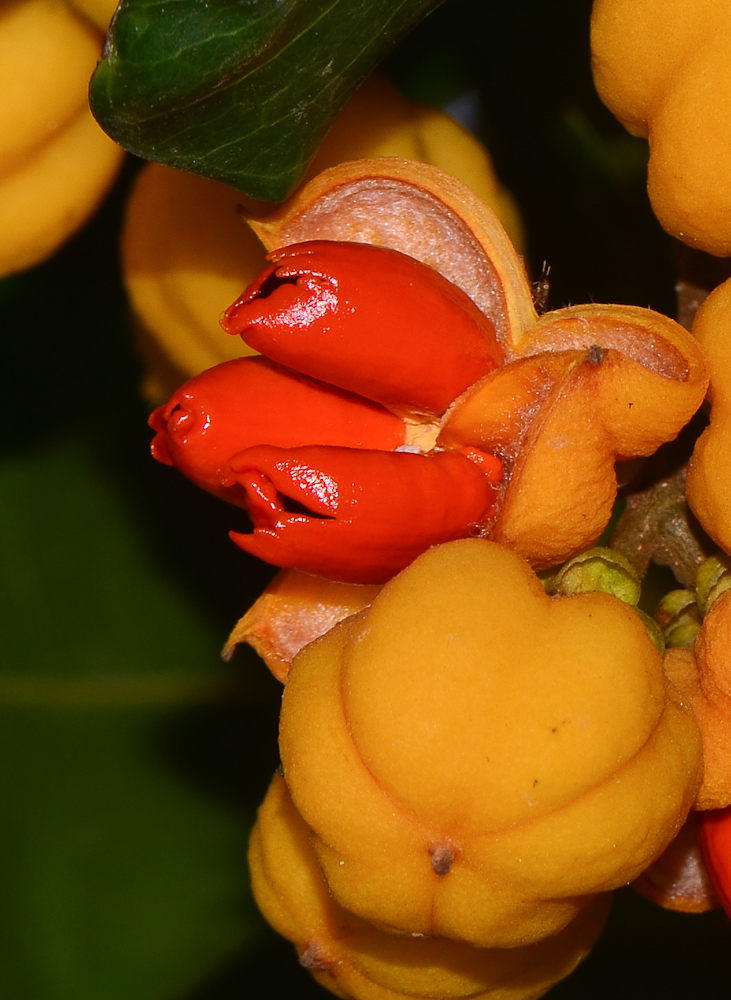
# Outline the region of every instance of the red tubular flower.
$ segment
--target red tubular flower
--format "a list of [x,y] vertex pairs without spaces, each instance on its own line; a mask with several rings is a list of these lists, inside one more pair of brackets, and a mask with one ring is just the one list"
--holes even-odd
[[230,461],[225,483],[245,490],[245,503],[254,526],[253,534],[230,533],[231,539],[244,550],[281,567],[297,567],[346,582],[383,583],[433,544],[464,537],[472,529],[476,531],[492,515],[502,471],[499,461],[491,456],[474,456],[479,462],[457,452],[441,452],[428,455],[319,446],[286,449],[264,446],[244,450]]
[[381,403],[398,412],[437,416],[444,413],[454,399],[504,360],[493,325],[466,294],[432,268],[402,253],[366,244],[314,241],[286,247],[268,255],[272,263],[222,316],[221,324],[227,333],[240,335],[248,345],[281,363]]
[[731,916],[731,806],[724,809],[706,811],[697,813],[699,826],[699,840],[708,871],[717,894],[730,918]]
[[415,434],[430,449],[438,432],[437,423],[409,426],[401,414],[443,414],[455,397],[493,370],[503,356],[492,324],[461,291],[430,268],[400,253],[366,245],[322,241],[288,248],[272,255],[275,262],[226,314],[223,325],[272,357],[245,358],[221,364],[186,383],[149,421],[156,433],[151,452],[160,461],[174,465],[203,488],[249,511],[254,533],[230,535],[241,548],[274,564],[357,583],[384,582],[431,545],[483,530],[494,513],[503,464],[487,452],[450,443],[449,449],[426,454],[413,443]]
[[163,463],[175,466],[198,485],[226,499],[231,499],[221,480],[221,469],[235,453],[263,442],[285,448],[311,444],[342,445],[355,448],[395,449],[404,443],[405,426],[397,416],[370,401],[292,372],[264,358],[249,357],[222,363],[192,379],[174,394],[166,405],[156,408],[148,423],[157,432],[151,446],[152,455]]

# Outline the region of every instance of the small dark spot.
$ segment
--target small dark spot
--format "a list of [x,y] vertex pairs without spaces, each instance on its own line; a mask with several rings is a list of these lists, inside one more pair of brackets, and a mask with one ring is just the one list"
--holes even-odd
[[558,731],[558,727],[552,727],[551,730],[552,733],[556,733]]
[[633,402],[629,402],[628,404],[628,408],[631,409],[633,406],[634,405]]
[[304,968],[324,971],[328,971],[332,966],[332,962],[328,957],[316,943],[310,943],[304,953],[299,956],[299,962]]
[[298,280],[297,275],[281,275],[276,271],[272,271],[261,283],[255,295],[255,299],[263,299],[268,297],[284,285],[296,285]]
[[245,206],[241,203],[236,203],[235,207],[235,211],[237,215],[242,215],[246,214]]
[[450,870],[454,860],[454,855],[452,849],[447,845],[441,845],[438,847],[429,849],[429,853],[431,857],[431,865],[435,873],[441,877],[445,876]]
[[604,356],[604,352],[600,345],[593,345],[587,350],[586,359],[591,365],[595,366],[600,364],[603,360]]
[[550,285],[547,279],[542,279],[532,284],[532,291],[534,308],[539,315],[543,314],[546,310],[550,292]]
[[534,779],[532,787],[535,788],[538,783],[538,778]]
[[302,515],[314,519],[333,519],[332,515],[313,510],[294,498],[278,492],[277,497],[284,511],[289,514],[298,515]]

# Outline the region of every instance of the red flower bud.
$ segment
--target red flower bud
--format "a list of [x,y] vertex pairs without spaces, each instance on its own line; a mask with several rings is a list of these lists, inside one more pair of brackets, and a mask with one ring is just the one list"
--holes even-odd
[[250,447],[264,443],[286,448],[312,444],[341,445],[353,448],[395,449],[404,442],[405,426],[398,417],[370,401],[283,368],[265,358],[249,357],[223,363],[196,376],[177,391],[166,405],[156,409],[150,417],[149,424],[157,433],[151,445],[152,455],[160,461],[175,466],[198,485],[229,500],[229,492],[221,483],[221,470],[232,456]]
[[346,582],[379,583],[387,580],[432,545],[477,533],[492,514],[502,469],[498,459],[485,455],[480,465],[457,452],[422,454],[362,450],[334,447],[306,447],[288,450],[264,446],[247,449],[230,461],[226,483],[233,488],[242,488],[253,525],[253,534],[230,533],[233,541],[248,552],[281,567],[293,567]]
[[280,249],[268,255],[272,263],[222,316],[221,324],[226,332],[240,335],[248,345],[279,362],[315,377],[363,395],[399,412],[436,416],[444,413],[455,398],[501,363],[504,356],[492,323],[464,292],[430,267],[400,252],[366,244],[314,241]]

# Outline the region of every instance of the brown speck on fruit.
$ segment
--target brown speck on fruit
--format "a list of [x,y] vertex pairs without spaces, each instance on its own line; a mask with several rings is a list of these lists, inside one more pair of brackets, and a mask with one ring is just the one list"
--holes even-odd
[[431,857],[431,865],[434,872],[441,877],[445,876],[450,870],[454,860],[454,854],[451,848],[447,844],[428,849]]
[[324,971],[328,971],[331,967],[332,963],[328,957],[316,943],[314,942],[309,944],[305,951],[299,957],[299,962],[304,968]]
[[598,365],[604,360],[604,352],[601,346],[594,344],[587,351],[586,358],[589,363],[594,366]]

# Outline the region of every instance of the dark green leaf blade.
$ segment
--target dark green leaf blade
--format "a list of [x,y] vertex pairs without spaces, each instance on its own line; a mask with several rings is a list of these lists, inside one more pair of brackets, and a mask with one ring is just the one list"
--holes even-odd
[[335,117],[354,90],[401,37],[442,0],[217,0],[203,5],[197,0],[123,0],[111,25],[105,52],[91,83],[90,101],[98,122],[117,142],[135,154],[230,184],[252,197],[273,202],[285,198],[298,183]]

